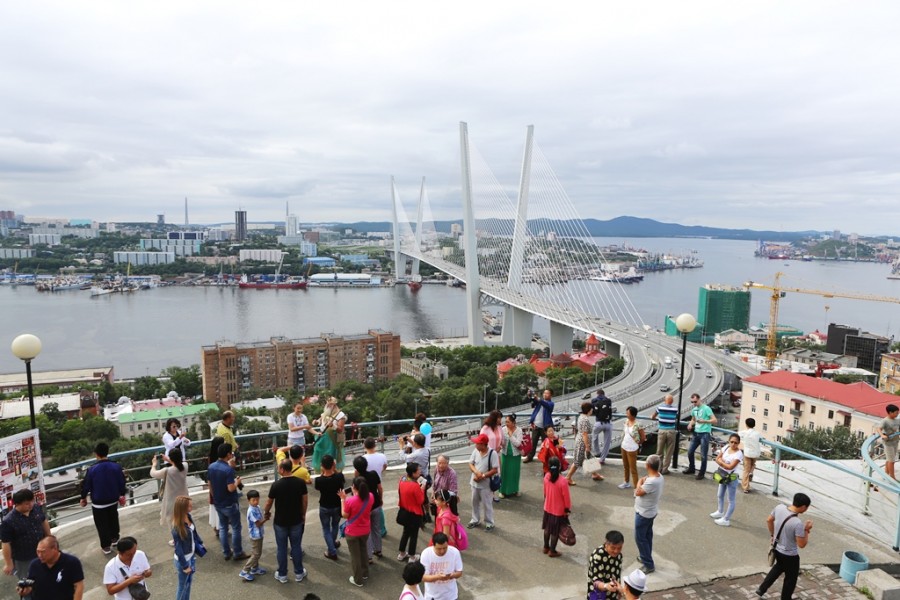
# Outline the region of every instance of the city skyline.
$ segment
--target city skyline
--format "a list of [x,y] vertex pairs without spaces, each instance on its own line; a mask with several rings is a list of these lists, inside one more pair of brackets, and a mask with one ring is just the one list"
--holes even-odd
[[536,141],[582,217],[608,220],[624,214],[687,225],[778,230],[815,229],[889,235],[885,223],[900,222],[900,203],[895,201],[897,124],[893,116],[900,86],[890,74],[900,55],[893,30],[900,8],[889,2],[870,2],[862,12],[854,6],[765,2],[736,7],[707,2],[614,6],[580,3],[552,8],[502,3],[443,6],[349,4],[342,8],[269,3],[261,10],[205,3],[177,5],[51,2],[49,9],[15,4],[2,8],[0,44],[5,75],[0,106],[8,121],[0,130],[0,206],[28,216],[85,216],[101,221],[153,221],[160,212],[177,224],[188,197],[191,223],[227,222],[241,208],[252,222],[283,220],[285,200],[301,222],[390,220],[390,177],[394,175],[407,207],[417,198],[420,179],[425,175],[435,220],[459,219],[458,121],[468,121],[471,139],[511,198],[516,195],[525,127],[534,123]]

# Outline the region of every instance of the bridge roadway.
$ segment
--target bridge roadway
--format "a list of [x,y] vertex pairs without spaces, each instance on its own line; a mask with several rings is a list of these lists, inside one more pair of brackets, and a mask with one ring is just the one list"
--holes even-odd
[[[576,546],[560,548],[564,556],[555,560],[543,555],[540,522],[542,511],[541,464],[522,465],[521,496],[494,504],[497,528],[489,534],[482,529],[470,530],[470,548],[463,553],[464,575],[460,581],[460,600],[549,600],[585,598],[587,558],[609,529],[619,529],[625,534],[624,573],[638,567],[633,536],[633,499],[631,491],[615,489],[616,476],[598,484],[580,476],[571,491],[573,506],[572,522],[577,535]],[[708,479],[699,483],[691,477],[670,474],[667,478],[660,514],[655,523],[654,554],[657,571],[648,577],[649,599],[665,597],[656,591],[727,577],[740,577],[764,572],[768,536],[764,521],[777,500],[758,482],[758,493],[739,494],[737,511],[728,530],[715,525],[707,514],[715,508],[716,484]],[[397,470],[391,469],[385,477],[385,509],[389,535],[384,540],[384,558],[376,560],[365,588],[355,588],[347,582],[351,570],[345,546],[337,563],[324,558],[325,547],[317,515],[317,492],[311,492],[304,543],[308,579],[301,583],[278,584],[270,575],[275,566],[275,544],[271,524],[267,525],[262,564],[270,573],[251,584],[237,578],[239,565],[222,560],[217,543],[207,523],[208,508],[205,491],[196,491],[194,517],[211,552],[200,560],[192,591],[192,600],[214,600],[253,597],[297,599],[312,591],[324,600],[381,598],[388,600],[398,597],[402,584],[400,563],[395,560],[400,535],[395,521],[397,501]],[[807,516],[816,521],[809,546],[800,553],[804,564],[836,564],[847,549],[864,553],[873,565],[895,560],[887,543],[857,532],[853,521],[864,518],[852,509],[841,521],[827,522],[814,504]],[[158,523],[158,504],[154,503],[121,509],[122,535],[133,535],[147,554],[155,573],[148,582],[154,598],[174,598],[176,583],[167,528]],[[55,529],[65,551],[78,555],[84,564],[87,600],[105,600],[108,596],[102,583],[103,568],[109,558],[101,553],[90,517]],[[461,517],[466,521],[471,513],[465,464],[455,466],[460,475]],[[8,598],[13,579],[5,576],[0,583],[1,597]],[[621,470],[617,460],[607,463],[608,476]],[[269,481],[255,484],[265,498]],[[742,598],[753,595],[737,589],[732,597]],[[777,598],[779,583],[768,594]],[[757,582],[763,577],[757,574],[748,581]]]

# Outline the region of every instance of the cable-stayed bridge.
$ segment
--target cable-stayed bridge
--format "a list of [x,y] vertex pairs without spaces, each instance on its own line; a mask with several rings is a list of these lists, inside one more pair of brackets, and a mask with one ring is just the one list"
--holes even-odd
[[601,327],[612,322],[643,330],[645,326],[621,283],[625,274],[607,260],[592,238],[536,141],[532,125],[527,130],[517,197],[511,199],[469,138],[467,124],[460,123],[460,142],[462,231],[449,233],[437,233],[423,177],[413,219],[407,212],[392,178],[395,278],[417,277],[420,262],[425,262],[467,284],[467,324],[471,344],[483,345],[481,304],[500,304],[504,306],[502,342],[527,347],[531,341],[534,315],[550,321],[550,349],[553,354],[570,349],[574,329],[606,338],[608,352],[617,356],[622,341],[601,334]]

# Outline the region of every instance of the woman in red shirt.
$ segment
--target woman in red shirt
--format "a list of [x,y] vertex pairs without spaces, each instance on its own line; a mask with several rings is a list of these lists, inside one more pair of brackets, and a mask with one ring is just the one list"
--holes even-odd
[[416,549],[418,533],[423,523],[424,490],[426,483],[425,479],[420,477],[420,468],[417,463],[409,462],[406,467],[406,475],[401,478],[399,484],[399,509],[397,519],[398,524],[403,526],[400,542],[399,553],[397,559],[401,561],[410,560],[418,560]]
[[349,552],[351,556],[352,575],[349,579],[350,583],[361,588],[364,580],[369,576],[368,568],[367,545],[371,523],[370,517],[372,508],[374,504],[374,497],[370,492],[364,478],[358,477],[353,480],[352,487],[354,495],[348,496],[344,489],[340,490],[341,508],[342,515],[347,521],[344,531]]
[[562,445],[562,441],[558,436],[553,427],[546,427],[546,437],[541,446],[538,456],[543,465],[543,471],[545,474],[549,472],[549,460],[553,457],[557,457],[561,465],[565,462],[565,456],[566,450]]
[[556,550],[561,525],[565,522],[571,509],[571,502],[568,482],[564,477],[560,477],[561,469],[560,460],[554,456],[548,460],[549,471],[544,477],[544,493],[545,499],[542,526],[544,533],[544,539],[543,552],[551,557],[558,557],[562,554]]

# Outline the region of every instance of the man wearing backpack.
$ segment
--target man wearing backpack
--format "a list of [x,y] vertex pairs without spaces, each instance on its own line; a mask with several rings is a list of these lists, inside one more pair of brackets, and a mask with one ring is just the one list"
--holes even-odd
[[[601,464],[604,464],[610,448],[612,433],[612,401],[605,394],[603,389],[599,389],[596,396],[591,400],[592,408],[592,414],[595,418],[595,422],[592,429],[591,438],[591,447],[593,455],[600,459]],[[602,433],[604,438],[602,450],[600,446],[600,435]]]

